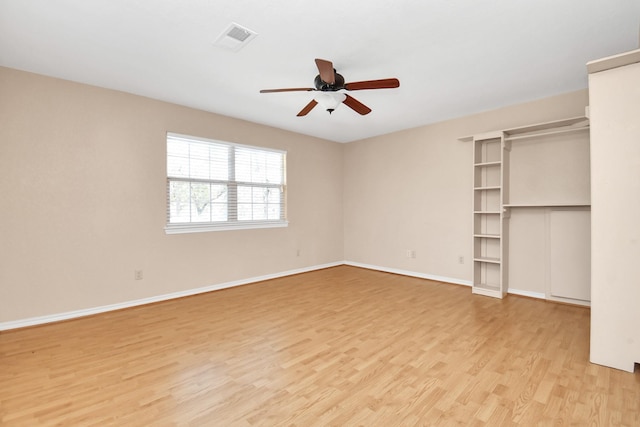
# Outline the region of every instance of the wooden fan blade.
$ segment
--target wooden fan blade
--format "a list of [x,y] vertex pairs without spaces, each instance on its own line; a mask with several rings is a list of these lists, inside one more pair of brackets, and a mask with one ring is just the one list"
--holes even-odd
[[315,62],[319,71],[320,77],[324,82],[333,85],[335,82],[335,73],[334,68],[332,62],[326,60],[320,59],[315,59]]
[[282,92],[303,91],[313,91],[317,89],[311,88],[284,88],[282,89],[266,89],[260,90],[260,93],[269,93]]
[[307,115],[318,103],[317,101],[313,100],[312,100],[296,115],[299,117]]
[[348,95],[346,95],[346,97],[343,103],[358,113],[362,115],[366,115],[372,111],[371,109],[354,98]]
[[400,86],[399,80],[395,78],[385,79],[364,81],[349,83],[345,84],[345,90],[356,90],[373,89],[396,88]]

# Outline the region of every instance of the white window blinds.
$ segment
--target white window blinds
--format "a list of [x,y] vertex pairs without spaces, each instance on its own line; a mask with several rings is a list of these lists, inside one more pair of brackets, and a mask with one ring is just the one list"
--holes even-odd
[[167,233],[176,233],[251,228],[279,227],[286,226],[286,152],[170,133],[167,133]]

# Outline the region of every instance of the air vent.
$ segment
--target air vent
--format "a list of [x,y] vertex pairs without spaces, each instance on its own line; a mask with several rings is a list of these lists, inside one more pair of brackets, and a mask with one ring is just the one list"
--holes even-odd
[[231,23],[214,42],[213,44],[218,47],[237,52],[257,36],[257,33],[247,28],[235,23]]
[[234,26],[228,31],[226,35],[240,42],[244,42],[251,34],[251,32],[243,28],[236,26]]

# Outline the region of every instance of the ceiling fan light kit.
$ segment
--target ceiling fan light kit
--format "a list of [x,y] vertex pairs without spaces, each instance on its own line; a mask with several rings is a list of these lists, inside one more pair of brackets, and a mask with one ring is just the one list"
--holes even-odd
[[321,92],[313,98],[318,103],[327,111],[331,114],[346,98],[346,94],[339,92]]
[[343,103],[361,115],[365,115],[371,112],[371,109],[354,98],[342,92],[337,91],[344,90],[351,91],[358,90],[396,88],[400,85],[399,80],[395,78],[372,80],[349,83],[345,83],[344,77],[336,72],[331,61],[320,59],[314,59],[319,72],[314,81],[314,88],[299,88],[265,89],[260,91],[260,93],[266,93],[300,91],[317,91],[321,92],[310,101],[297,115],[299,117],[307,115],[317,104],[321,104],[323,108],[331,114],[341,103]]

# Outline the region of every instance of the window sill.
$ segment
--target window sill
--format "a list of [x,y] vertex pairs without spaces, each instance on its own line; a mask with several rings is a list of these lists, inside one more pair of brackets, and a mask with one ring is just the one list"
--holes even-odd
[[232,223],[214,224],[202,223],[168,224],[165,228],[165,234],[178,234],[219,231],[240,230],[288,227],[288,221],[284,220],[278,220],[276,221],[241,221]]

